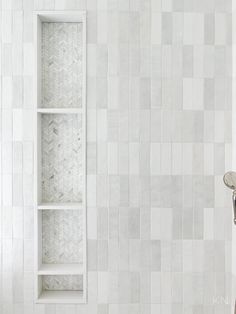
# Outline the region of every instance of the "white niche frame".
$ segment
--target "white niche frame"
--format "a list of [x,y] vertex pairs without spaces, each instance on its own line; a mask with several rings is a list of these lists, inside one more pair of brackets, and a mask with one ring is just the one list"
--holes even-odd
[[[34,272],[35,282],[34,288],[35,290],[35,303],[70,303],[74,304],[87,302],[87,251],[86,192],[86,11],[34,11],[34,51],[35,61],[34,84],[35,122],[35,130],[34,169],[35,173],[34,186],[34,210],[35,232],[34,240],[35,254]],[[54,203],[42,203],[41,198],[42,193],[41,188],[41,119],[43,114],[70,114],[81,115],[82,119],[82,169],[83,175],[82,202]],[[82,71],[83,75],[82,80],[82,106],[77,108],[45,108],[41,106],[41,46],[42,35],[41,31],[43,22],[66,23],[82,23]],[[82,241],[83,258],[82,263],[60,264],[42,264],[42,214],[44,210],[66,211],[73,210],[81,210],[83,222]],[[81,291],[66,290],[62,291],[42,291],[42,285],[43,276],[51,276],[69,275],[82,276],[83,290]]]

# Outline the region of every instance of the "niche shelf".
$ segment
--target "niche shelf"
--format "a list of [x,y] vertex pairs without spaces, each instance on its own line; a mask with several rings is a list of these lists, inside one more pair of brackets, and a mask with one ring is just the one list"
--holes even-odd
[[35,302],[40,303],[85,303],[87,294],[86,225],[86,13],[81,11],[53,11],[43,12],[35,12],[35,55],[36,59],[35,82],[35,129],[35,222],[36,226],[35,243],[36,250],[35,267]]
[[42,288],[42,293],[38,303],[54,303],[56,299],[58,303],[77,303],[78,300],[83,298],[83,275],[43,275],[39,277],[39,281]]

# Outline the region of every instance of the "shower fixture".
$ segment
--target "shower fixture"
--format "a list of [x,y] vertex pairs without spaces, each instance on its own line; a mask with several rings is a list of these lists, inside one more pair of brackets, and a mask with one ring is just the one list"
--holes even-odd
[[224,174],[223,180],[226,186],[231,189],[233,190],[232,197],[233,204],[234,216],[234,223],[236,226],[236,172],[230,171]]

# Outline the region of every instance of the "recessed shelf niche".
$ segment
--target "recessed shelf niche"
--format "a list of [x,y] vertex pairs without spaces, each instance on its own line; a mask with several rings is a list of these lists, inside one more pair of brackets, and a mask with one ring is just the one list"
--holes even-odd
[[35,53],[36,57],[35,86],[35,97],[36,107],[35,111],[36,123],[35,142],[36,146],[35,155],[35,218],[36,228],[35,297],[36,303],[86,303],[87,278],[86,257],[86,106],[86,17],[85,12],[77,11],[70,12],[60,11],[35,12]]

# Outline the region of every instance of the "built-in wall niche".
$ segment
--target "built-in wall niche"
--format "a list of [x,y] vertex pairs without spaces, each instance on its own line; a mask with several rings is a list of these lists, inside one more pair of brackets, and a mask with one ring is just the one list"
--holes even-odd
[[36,228],[35,295],[36,303],[86,303],[87,276],[86,261],[86,105],[86,17],[85,12],[76,11],[70,12],[53,12],[35,12],[35,53],[36,59],[35,84],[35,116],[36,120],[35,141],[35,218]]
[[78,299],[82,299],[84,290],[83,285],[83,275],[43,275],[38,278],[40,290],[40,301],[44,303],[54,303],[54,300],[57,300],[57,303],[67,303],[69,300],[69,303],[75,302],[76,304]]

